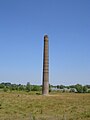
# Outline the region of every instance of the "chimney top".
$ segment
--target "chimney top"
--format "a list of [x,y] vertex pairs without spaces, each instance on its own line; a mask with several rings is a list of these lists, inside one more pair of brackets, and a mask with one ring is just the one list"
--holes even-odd
[[44,41],[45,39],[48,40],[48,35],[44,35]]

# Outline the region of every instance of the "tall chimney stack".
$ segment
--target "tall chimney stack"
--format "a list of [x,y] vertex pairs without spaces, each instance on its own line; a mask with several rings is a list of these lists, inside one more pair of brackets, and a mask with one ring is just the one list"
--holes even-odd
[[42,92],[43,95],[48,95],[49,89],[49,48],[48,41],[48,37],[46,34],[44,37],[44,45],[43,58],[43,79]]

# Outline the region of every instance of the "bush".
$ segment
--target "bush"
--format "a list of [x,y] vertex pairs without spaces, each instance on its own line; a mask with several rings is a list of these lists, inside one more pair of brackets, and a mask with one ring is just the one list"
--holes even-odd
[[71,87],[70,92],[76,92],[75,89],[76,88],[72,88]]
[[90,89],[86,92],[90,93]]
[[5,86],[3,90],[5,92],[7,92],[8,90]]
[[87,93],[88,88],[85,86],[83,86],[83,93]]
[[31,86],[29,82],[27,82],[26,89],[27,92],[30,92],[31,90]]
[[4,88],[5,86],[2,84],[0,84],[0,89]]
[[40,91],[40,86],[34,85],[33,86],[31,90],[34,91]]
[[79,84],[78,84],[76,85],[75,86],[75,87],[78,93],[83,93],[83,86]]

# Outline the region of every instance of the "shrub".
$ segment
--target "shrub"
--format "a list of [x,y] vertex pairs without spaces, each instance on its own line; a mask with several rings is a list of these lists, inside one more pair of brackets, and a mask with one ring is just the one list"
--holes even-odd
[[5,92],[7,92],[8,90],[5,86],[3,90]]
[[78,84],[76,85],[75,86],[75,87],[78,93],[83,93],[83,86],[79,84]]
[[87,93],[88,88],[85,86],[83,86],[83,93]]

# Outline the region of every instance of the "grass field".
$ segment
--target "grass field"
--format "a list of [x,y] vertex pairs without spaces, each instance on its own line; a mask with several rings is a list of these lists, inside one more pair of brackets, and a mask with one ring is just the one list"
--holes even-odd
[[48,96],[36,95],[31,95],[30,93],[18,92],[0,92],[0,120],[90,120],[90,94],[86,94],[68,93],[60,93],[52,94]]

